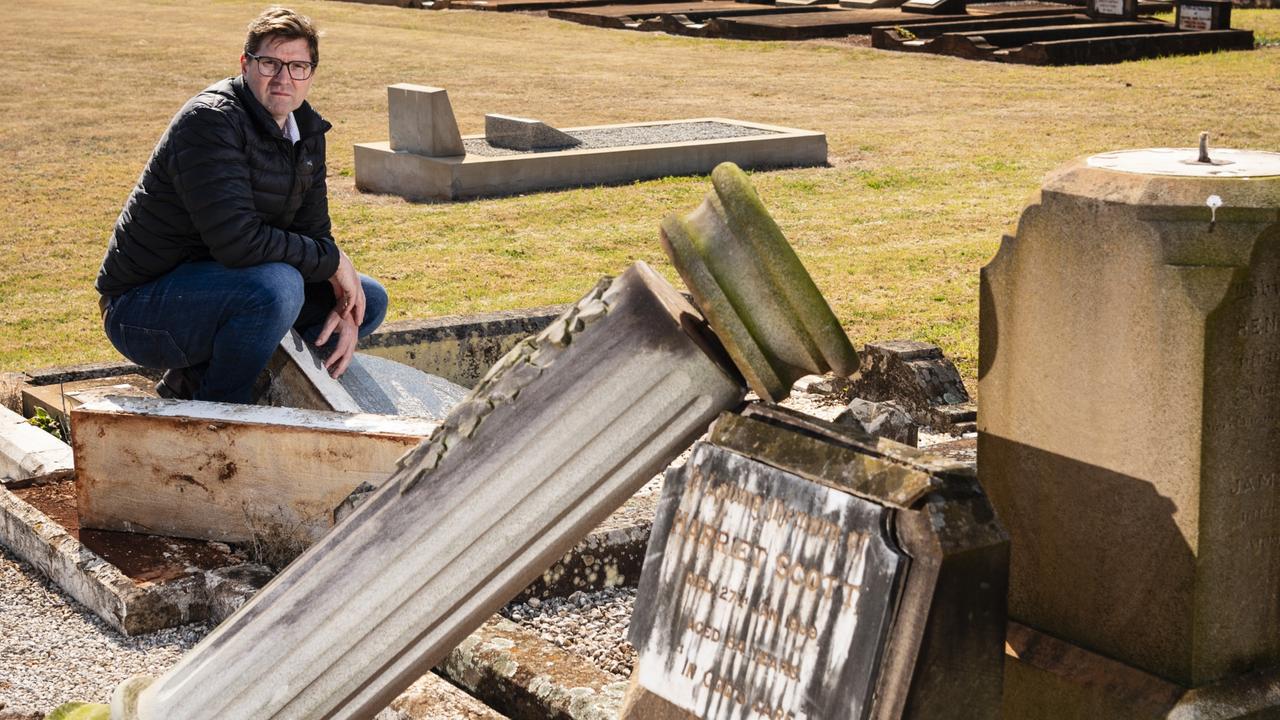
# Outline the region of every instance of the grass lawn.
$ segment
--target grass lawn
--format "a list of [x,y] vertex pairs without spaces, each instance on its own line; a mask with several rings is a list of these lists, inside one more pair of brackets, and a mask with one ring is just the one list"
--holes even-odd
[[[354,190],[351,145],[387,138],[385,84],[411,82],[448,88],[463,133],[481,133],[486,111],[529,116],[566,126],[718,115],[827,132],[831,166],[754,174],[756,186],[855,343],[910,337],[939,343],[972,383],[976,371],[978,274],[1047,172],[1075,156],[1130,147],[1193,145],[1200,130],[1211,130],[1214,145],[1280,150],[1280,47],[1096,67],[1022,67],[871,50],[832,41],[769,43],[700,40],[591,28],[535,16],[457,11],[431,12],[317,0],[294,5],[315,18],[325,32],[311,102],[335,125],[329,136],[331,204],[336,236],[360,269],[384,280],[392,296],[391,320],[562,303],[576,299],[603,274],[617,274],[632,260],[645,260],[676,280],[656,240],[663,214],[691,209],[710,187],[706,178],[685,177],[455,204],[415,204]],[[0,178],[0,371],[118,358],[101,332],[92,285],[113,221],[168,120],[186,99],[215,80],[235,73],[244,24],[267,3],[241,0],[7,0],[0,11],[9,41],[0,48],[0,141],[5,166]],[[1280,38],[1280,10],[1235,10],[1233,23],[1273,42]]]

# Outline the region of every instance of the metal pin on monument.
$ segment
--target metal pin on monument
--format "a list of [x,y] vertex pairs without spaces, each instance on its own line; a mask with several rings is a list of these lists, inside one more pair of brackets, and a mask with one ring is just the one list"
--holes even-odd
[[1199,154],[1197,160],[1197,162],[1205,164],[1213,164],[1208,152],[1208,143],[1209,133],[1206,131],[1202,131],[1199,136]]
[[1222,206],[1223,202],[1220,196],[1212,193],[1206,200],[1206,205],[1211,209],[1211,217],[1208,230],[1211,234],[1213,232],[1216,222],[1216,210]]

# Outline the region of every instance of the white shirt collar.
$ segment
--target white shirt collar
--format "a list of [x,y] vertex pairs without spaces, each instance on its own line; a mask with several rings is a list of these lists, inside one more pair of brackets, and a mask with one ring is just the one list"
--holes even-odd
[[290,112],[282,129],[285,137],[295,144],[300,141],[300,135],[293,112]]

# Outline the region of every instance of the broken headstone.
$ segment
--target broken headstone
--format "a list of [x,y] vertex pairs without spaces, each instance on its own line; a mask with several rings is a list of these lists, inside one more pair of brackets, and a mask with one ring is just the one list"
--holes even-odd
[[739,404],[745,392],[693,307],[651,268],[639,262],[617,279],[603,282],[535,338],[524,341],[500,361],[427,441],[401,459],[400,467],[383,486],[161,678],[132,680],[116,690],[125,717],[155,720],[162,718],[262,720],[278,716],[348,718],[370,717],[535,578],[698,436],[719,410]]
[[711,173],[714,190],[698,208],[684,216],[670,215],[662,222],[662,244],[703,313],[750,386],[761,397],[776,401],[786,397],[795,381],[805,375],[832,371],[845,377],[857,369],[857,355],[821,293],[761,201],[744,172],[732,163],[722,163]]
[[638,720],[768,718],[996,718],[1000,716],[1008,542],[971,471],[898,446],[870,444],[867,435],[779,408],[752,404],[741,416],[724,412],[684,466],[668,473],[652,534],[629,636],[639,654],[625,718]]
[[[860,355],[860,365],[847,390],[850,396],[875,402],[894,401],[920,424],[947,431],[965,427],[959,423],[972,421],[970,399],[962,380],[954,365],[936,345],[918,341],[897,340],[866,344]],[[957,407],[964,408],[956,413]]]
[[907,412],[894,401],[874,402],[855,397],[846,409],[834,419],[834,423],[855,427],[872,436],[886,438],[913,447],[918,445],[919,426]]

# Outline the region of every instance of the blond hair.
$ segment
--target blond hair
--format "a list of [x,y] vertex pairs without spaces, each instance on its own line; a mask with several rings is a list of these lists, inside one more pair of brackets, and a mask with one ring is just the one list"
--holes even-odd
[[266,9],[249,23],[244,48],[246,54],[256,54],[264,39],[271,35],[287,40],[296,39],[305,39],[308,44],[312,62],[318,64],[318,42],[319,34],[310,18],[285,7],[274,5]]

